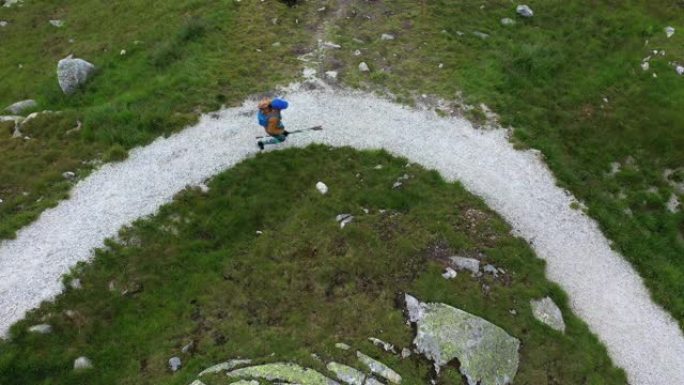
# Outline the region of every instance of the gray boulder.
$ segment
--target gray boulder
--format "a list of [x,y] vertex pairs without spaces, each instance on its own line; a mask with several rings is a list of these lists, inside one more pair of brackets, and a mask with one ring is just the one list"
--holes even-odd
[[480,261],[476,259],[457,256],[452,256],[454,257],[450,257],[451,264],[458,270],[467,270],[473,273],[473,275],[478,274],[479,272]]
[[531,18],[534,14],[533,10],[528,6],[526,5],[518,5],[516,9],[516,12],[520,15],[524,17]]
[[13,104],[7,107],[5,110],[8,111],[14,115],[20,115],[23,111],[28,109],[37,107],[37,105],[38,105],[36,101],[32,99],[28,99],[26,100],[20,101]]
[[370,71],[369,67],[366,62],[361,62],[358,67],[360,72],[368,72]]
[[182,365],[181,359],[178,357],[173,357],[169,359],[168,363],[169,367],[172,372],[176,372],[176,371],[180,370],[180,369]]
[[520,341],[506,333],[503,329],[481,318],[445,304],[433,303],[423,303],[407,294],[405,299],[410,321],[417,325],[417,334],[414,340],[417,351],[433,362],[437,372],[454,359],[458,359],[460,363],[460,371],[467,379],[469,385],[502,385],[511,383],[517,371],[519,360],[518,352]]
[[64,93],[68,95],[73,93],[89,79],[95,69],[94,65],[84,60],[77,58],[73,58],[71,54],[69,57],[63,59],[58,62],[57,73],[59,84]]
[[561,311],[550,297],[546,297],[539,300],[531,300],[530,302],[533,314],[536,319],[552,328],[552,329],[563,332],[565,331],[565,326]]

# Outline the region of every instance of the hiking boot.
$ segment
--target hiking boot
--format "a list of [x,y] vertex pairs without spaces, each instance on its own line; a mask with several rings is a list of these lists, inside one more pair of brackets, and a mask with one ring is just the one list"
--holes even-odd
[[258,146],[260,150],[264,150],[264,143],[261,141],[257,141],[257,146]]

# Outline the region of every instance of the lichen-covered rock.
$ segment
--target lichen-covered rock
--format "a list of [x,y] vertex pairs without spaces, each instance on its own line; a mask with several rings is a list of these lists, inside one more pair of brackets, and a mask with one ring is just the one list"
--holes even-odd
[[328,370],[334,373],[339,380],[347,384],[352,385],[363,385],[366,377],[363,373],[351,367],[341,364],[335,362],[331,362],[326,365]]
[[63,59],[58,62],[57,73],[59,84],[64,93],[68,95],[74,93],[80,86],[84,84],[95,70],[95,66],[87,61],[78,58],[74,58],[70,55],[69,57]]
[[235,370],[226,374],[230,377],[239,378],[259,378],[271,381],[284,381],[290,383],[295,383],[303,385],[340,385],[337,382],[314,370],[289,363],[273,363],[248,367]]
[[546,297],[539,300],[531,300],[530,303],[534,317],[541,322],[558,331],[565,332],[565,326],[561,311],[550,297]]
[[17,115],[21,114],[24,110],[37,107],[37,103],[35,100],[31,99],[27,99],[27,100],[20,101],[13,104],[7,107],[6,110],[15,115]]
[[386,365],[358,351],[357,352],[357,357],[364,365],[368,367],[371,372],[376,374],[386,379],[391,382],[396,384],[400,384],[402,379],[400,375]]
[[227,371],[231,370],[236,367],[242,365],[247,365],[251,364],[251,359],[234,359],[214,365],[206,369],[199,373],[199,376],[201,376],[212,373],[217,373],[221,371]]
[[520,344],[519,340],[509,335],[501,328],[481,318],[445,304],[433,303],[423,303],[408,294],[405,297],[410,322],[416,323],[417,333],[414,342],[418,351],[433,362],[437,371],[455,358],[459,360],[461,373],[467,378],[469,385],[502,385],[511,383],[517,371],[519,360],[518,349]]

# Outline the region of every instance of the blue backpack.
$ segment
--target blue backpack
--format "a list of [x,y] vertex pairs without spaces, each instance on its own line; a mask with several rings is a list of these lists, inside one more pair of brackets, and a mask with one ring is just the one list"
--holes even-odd
[[[261,110],[258,113],[258,119],[259,125],[265,128],[268,126],[268,120],[273,117],[277,117],[277,118],[281,119],[280,111],[275,111],[269,114],[264,114]],[[289,104],[285,100],[275,98],[271,103],[272,108],[279,110],[283,110],[287,108]],[[278,126],[282,128],[283,126],[282,122]]]

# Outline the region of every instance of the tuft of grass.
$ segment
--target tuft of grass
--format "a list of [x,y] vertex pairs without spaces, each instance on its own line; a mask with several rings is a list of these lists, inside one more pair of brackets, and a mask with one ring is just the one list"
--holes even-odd
[[[70,289],[34,311],[11,328],[12,340],[0,341],[0,383],[43,384],[189,384],[201,370],[232,357],[251,357],[260,362],[291,361],[327,373],[324,364],[310,357],[315,352],[326,362],[332,360],[359,367],[352,350],[346,354],[333,346],[342,341],[389,364],[402,375],[405,383],[427,383],[432,365],[416,355],[404,360],[374,347],[366,338],[377,337],[400,347],[410,347],[414,334],[395,302],[398,293],[408,292],[425,301],[446,303],[487,319],[521,340],[520,364],[515,383],[537,383],[551,377],[558,384],[626,384],[624,373],[612,366],[605,350],[583,322],[571,313],[565,293],[544,278],[544,262],[536,258],[525,242],[510,235],[510,226],[457,184],[446,183],[436,172],[428,171],[382,152],[368,152],[313,146],[303,149],[261,154],[212,179],[206,194],[197,189],[186,189],[155,215],[121,230],[117,241],[109,240],[90,263],[80,263],[64,280],[80,279],[83,289]],[[442,278],[444,258],[452,254],[472,255],[507,271],[499,279],[489,275],[477,278],[461,272],[453,281]],[[533,318],[528,300],[549,295],[561,306],[567,327],[566,334],[557,333]],[[93,361],[93,370],[73,372],[73,360],[83,354]],[[43,322],[52,325],[54,332],[45,336],[27,333],[28,326]],[[451,368],[442,374],[441,383],[462,383],[460,374]],[[167,368],[169,357],[181,356],[184,368],[173,375]],[[354,221],[342,230],[334,217],[343,212],[354,214]],[[320,176],[323,169],[329,193],[322,196],[314,187]],[[411,175],[400,190],[391,187],[397,176]],[[224,375],[201,379],[208,384],[226,384]],[[193,340],[194,352],[183,354],[180,349]]]

